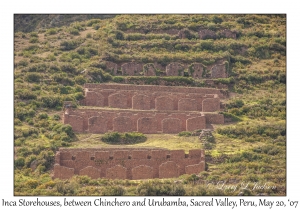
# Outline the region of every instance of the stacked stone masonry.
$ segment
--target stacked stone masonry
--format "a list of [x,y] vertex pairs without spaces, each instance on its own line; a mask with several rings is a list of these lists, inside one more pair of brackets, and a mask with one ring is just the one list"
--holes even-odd
[[[172,62],[168,64],[165,68],[165,76],[183,76],[186,69],[188,74],[188,75],[196,79],[200,79],[205,78],[207,79],[211,78],[213,79],[218,78],[224,78],[228,77],[225,64],[226,59],[220,59],[213,64],[208,66],[204,66],[203,64],[199,63],[184,64],[176,62]],[[118,70],[121,70],[123,76],[156,76],[156,72],[163,70],[163,67],[157,63],[146,63],[146,64],[134,62],[124,63],[120,66],[117,64],[109,61],[105,61],[106,69],[111,71],[115,75],[117,75]],[[204,74],[204,68],[208,72],[210,72],[208,78],[206,78],[206,74]]]
[[61,149],[56,153],[54,169],[54,178],[67,179],[75,175],[85,175],[90,177],[93,179],[101,178],[114,179],[132,179],[136,180],[141,179],[164,178],[170,178],[177,177],[183,174],[197,174],[205,170],[205,157],[204,150],[190,150],[188,155],[182,150],[149,149],[139,148],[140,149],[133,148],[115,149],[109,148],[107,149]]
[[102,133],[115,131],[122,132],[134,132],[149,133],[178,133],[182,131],[192,131],[206,128],[206,124],[224,124],[224,118],[223,114],[199,112],[164,111],[146,110],[130,110],[122,109],[114,110],[103,108],[96,109],[65,109],[63,120],[64,124],[70,124],[75,132]]
[[[201,28],[198,32],[198,36],[200,39],[225,38],[229,38],[236,39],[236,32],[229,29],[224,28],[219,30],[215,31],[209,29]],[[156,34],[163,34],[176,35],[181,39],[186,39],[187,37],[185,36],[184,29],[179,30],[177,29],[172,29],[160,30],[156,29],[158,30],[151,30],[150,34],[151,33]],[[143,33],[145,34],[150,32],[148,31],[136,29],[125,30],[126,33]]]
[[[124,132],[159,133],[177,133],[183,131],[192,131],[206,128],[206,124],[224,124],[224,115],[216,113],[220,110],[220,98],[224,97],[219,90],[207,88],[198,88],[158,86],[147,85],[147,86],[111,84],[85,84],[85,98],[80,102],[86,108],[77,109],[73,109],[69,107],[65,108],[63,118],[64,124],[70,124],[75,132],[102,133],[115,131]],[[92,109],[87,107],[93,106]]]

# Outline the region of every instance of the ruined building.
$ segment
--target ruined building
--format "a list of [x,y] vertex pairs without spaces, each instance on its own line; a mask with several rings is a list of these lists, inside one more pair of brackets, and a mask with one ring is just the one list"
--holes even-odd
[[164,178],[170,178],[177,177],[183,174],[197,174],[205,170],[204,150],[190,150],[188,155],[182,150],[149,149],[137,149],[127,148],[125,149],[61,149],[56,153],[54,169],[54,178],[67,179],[75,175],[86,175],[94,179],[100,178],[117,179],[141,179]]
[[80,102],[84,107],[76,110],[66,106],[63,116],[63,123],[72,125],[74,132],[105,133],[111,131],[126,132],[159,133],[178,133],[182,131],[192,131],[200,129],[205,129],[207,124],[224,124],[224,116],[218,113],[220,110],[220,99],[225,97],[218,89],[204,88],[178,87],[145,85],[141,86],[136,85],[110,84],[85,84],[85,98]]
[[[193,131],[206,128],[210,124],[224,124],[224,116],[218,113],[220,110],[220,99],[225,97],[219,89],[207,88],[142,85],[131,85],[107,83],[105,84],[85,84],[85,98],[80,102],[82,107],[78,109],[73,109],[66,104],[63,115],[63,122],[72,126],[74,132],[99,133],[104,133],[114,131],[121,132],[162,133],[178,133],[182,131]],[[177,150],[130,148],[119,149],[60,149],[56,154],[54,170],[54,178],[66,179],[74,175],[87,175],[93,178],[128,179],[139,179],[166,178],[177,177],[183,174],[197,174],[205,169],[205,157],[203,150],[190,150],[189,154],[185,154],[184,150]]]

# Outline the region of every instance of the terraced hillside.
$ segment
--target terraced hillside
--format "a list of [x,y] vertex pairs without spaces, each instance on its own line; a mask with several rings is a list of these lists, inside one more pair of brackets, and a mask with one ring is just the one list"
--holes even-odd
[[[236,195],[240,194],[249,195],[265,194],[270,195],[285,195],[286,191],[286,27],[286,15],[117,15],[103,19],[88,19],[92,17],[77,17],[82,22],[74,22],[70,24],[62,18],[56,27],[46,24],[40,24],[29,29],[36,30],[26,33],[15,21],[14,48],[14,69],[15,105],[14,109],[15,179],[15,195]],[[213,139],[200,140],[189,131],[172,134],[143,134],[147,139],[124,147],[161,147],[165,149],[180,149],[186,151],[193,149],[205,149],[206,157],[206,171],[196,175],[183,175],[178,178],[155,180],[141,180],[137,181],[94,179],[84,176],[75,176],[68,181],[57,179],[51,180],[55,154],[59,147],[80,148],[112,147],[105,139],[106,134],[73,133],[72,126],[62,123],[64,101],[70,101],[72,109],[80,108],[81,102],[85,96],[84,87],[85,83],[109,83],[214,88],[220,89],[226,97],[221,100],[221,110],[216,114],[225,115],[225,125],[214,125]],[[249,189],[233,191],[206,187],[209,182],[215,186],[221,181],[231,184],[249,183]],[[252,190],[254,186],[266,183],[272,188]],[[40,23],[53,22],[56,17],[39,18]],[[29,24],[36,25],[36,19],[27,18]]]

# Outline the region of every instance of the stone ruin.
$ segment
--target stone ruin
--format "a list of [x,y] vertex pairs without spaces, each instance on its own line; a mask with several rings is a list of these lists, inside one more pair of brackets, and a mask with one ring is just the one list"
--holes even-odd
[[[225,59],[221,59],[217,61],[212,65],[206,66],[202,65],[204,64],[198,63],[184,64],[176,62],[172,62],[168,64],[165,68],[165,76],[184,76],[184,72],[187,68],[188,72],[188,75],[196,79],[206,78],[206,74],[204,74],[204,69],[212,75],[206,79],[213,78],[224,78],[228,77],[226,69]],[[149,63],[145,64],[134,62],[130,62],[128,63],[123,63],[121,66],[121,71],[123,76],[156,76],[156,70],[162,70],[163,66],[156,63]],[[116,76],[119,68],[117,64],[106,60],[106,69],[110,71]]]
[[63,115],[63,124],[70,124],[75,132],[100,133],[104,133],[112,131],[123,132],[131,132],[135,131],[145,133],[178,133],[184,131],[192,131],[206,128],[210,124],[224,124],[224,116],[218,113],[220,110],[220,99],[225,97],[218,89],[206,88],[179,87],[167,86],[143,85],[130,85],[106,83],[107,84],[85,84],[85,98],[80,102],[83,108],[77,109],[72,109],[71,105],[65,107]]
[[181,64],[177,62],[175,62],[168,64],[166,67],[166,75],[169,76],[183,76],[184,74],[184,66]]
[[[198,35],[199,39],[208,39],[225,38],[229,38],[236,39],[236,32],[229,29],[223,28],[224,29],[219,29],[216,31],[211,30],[207,28],[201,28],[200,30],[199,28]],[[145,34],[149,33],[156,34],[164,34],[175,35],[179,38],[181,39],[185,39],[187,38],[184,32],[184,29],[178,30],[180,29],[171,29],[159,30],[159,29],[148,31],[136,29],[125,30],[126,33],[141,33]]]
[[[109,132],[139,132],[147,134],[166,133],[172,133],[176,134],[183,131],[197,131],[205,129],[212,124],[224,124],[224,115],[217,113],[221,110],[220,100],[225,97],[220,90],[211,88],[144,85],[133,85],[106,83],[104,84],[85,84],[85,98],[80,102],[82,107],[78,109],[73,109],[71,104],[67,102],[64,103],[63,119],[63,124],[70,124],[75,132],[95,133],[98,134]],[[54,174],[53,178],[67,179],[75,175],[86,175],[94,179],[100,178],[115,179],[134,179],[171,178],[179,176],[183,174],[197,174],[205,170],[205,156],[203,150],[190,150],[189,154],[185,154],[184,150],[169,150],[157,148],[153,149],[143,148],[112,148],[90,149],[64,149],[59,150],[55,157]],[[200,70],[196,73],[201,73],[201,66],[194,65],[194,68]]]
[[143,68],[145,69],[143,69],[144,71],[144,76],[156,76],[156,69],[154,64],[145,64]]
[[213,136],[212,134],[212,130],[208,129],[203,129],[200,134],[199,137],[200,140],[202,140],[208,137]]
[[218,65],[214,65],[211,69],[211,78],[224,78],[228,77],[226,69],[226,64],[216,64]]
[[228,29],[224,29],[219,32],[220,36],[221,37],[225,38],[229,38],[236,39],[236,32],[232,31]]
[[199,38],[202,39],[216,39],[217,37],[216,32],[213,31],[209,29],[202,29],[197,33],[199,34]]
[[125,63],[122,65],[121,66],[122,75],[130,75],[128,76],[135,75],[140,75],[140,72],[144,71],[143,70],[143,64],[132,62],[128,63]]
[[129,179],[134,180],[160,178],[171,178],[178,177],[183,174],[197,174],[205,170],[205,157],[204,150],[194,149],[196,150],[190,150],[188,154],[185,154],[184,150],[149,149],[145,148],[124,148],[112,149],[114,148],[100,149],[70,149],[60,148],[55,157],[54,174],[53,178],[66,179],[70,178],[74,175],[85,175],[90,177],[93,179],[101,178],[114,179]]

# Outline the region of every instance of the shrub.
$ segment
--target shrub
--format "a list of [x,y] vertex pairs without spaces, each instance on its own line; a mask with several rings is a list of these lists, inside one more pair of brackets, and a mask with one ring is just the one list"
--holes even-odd
[[112,80],[114,81],[112,82],[121,83],[124,81],[124,77],[120,76],[114,76]]
[[133,133],[125,133],[121,134],[117,132],[111,132],[109,133],[105,133],[103,137],[100,139],[104,142],[114,144],[132,144],[142,142],[146,140],[146,136],[145,136],[141,133],[131,132]]
[[55,114],[53,117],[53,119],[57,121],[61,119],[59,115]]
[[48,119],[48,117],[47,113],[40,113],[38,116],[39,119]]
[[119,40],[124,40],[125,35],[124,34],[122,31],[116,31],[115,34],[116,39]]
[[50,96],[45,96],[41,97],[41,100],[43,104],[42,105],[43,107],[52,108],[57,108],[59,105],[61,108],[62,104],[62,100],[61,97],[57,96],[53,96],[49,95]]
[[62,50],[72,50],[78,47],[79,43],[77,41],[73,40],[65,40],[67,41],[62,41],[60,44]]
[[75,99],[79,101],[80,100],[84,99],[84,96],[82,92],[79,92],[74,94]]
[[46,33],[48,35],[53,35],[57,33],[57,29],[53,28],[51,28],[47,30]]
[[21,66],[26,67],[28,65],[28,61],[23,59],[24,60],[19,61],[18,66]]
[[25,164],[25,159],[22,157],[20,157],[16,159],[15,158],[14,165],[16,168],[22,168]]
[[33,37],[31,39],[30,37],[29,43],[38,43],[39,42],[38,39],[39,38]]
[[39,184],[37,180],[29,179],[31,180],[27,180],[24,184],[26,186],[27,186],[32,189],[35,189]]
[[79,30],[75,28],[71,28],[68,30],[70,34],[75,35],[79,35]]
[[24,100],[28,100],[33,99],[33,100],[37,99],[37,95],[31,91],[25,89],[23,90],[18,90],[16,94],[20,99]]
[[87,33],[86,36],[86,38],[92,38],[92,34],[91,33]]
[[75,79],[76,84],[82,85],[86,83],[86,81],[85,77],[80,75],[81,76],[76,76]]
[[142,196],[181,196],[185,195],[185,191],[186,192],[182,184],[174,184],[162,183],[158,181],[149,181],[147,182],[142,182],[141,185],[140,183],[136,189],[137,195]]
[[76,67],[74,65],[67,63],[65,63],[60,66],[60,67],[63,72],[74,73],[78,72],[77,71]]
[[39,73],[35,73],[33,72],[31,73],[27,73],[25,77],[25,80],[29,82],[36,82],[36,83],[40,82],[41,76]]
[[121,186],[107,186],[107,188],[106,186],[102,192],[102,195],[107,196],[121,196],[125,194],[125,189]]
[[110,133],[105,133],[103,137],[102,136],[101,140],[107,143],[119,143],[121,138],[121,135],[117,132],[114,132]]
[[87,21],[86,26],[92,26],[94,24],[100,23],[100,20],[98,19],[91,19]]
[[181,132],[177,135],[182,136],[188,137],[192,135],[192,133],[187,131],[183,131]]
[[229,103],[227,105],[228,108],[239,108],[243,106],[244,106],[244,102],[242,100],[238,99],[233,101],[232,101]]
[[68,85],[73,86],[74,84],[74,83],[73,79],[66,76],[66,74],[54,74],[52,78],[53,78],[54,81],[62,84],[63,85]]
[[62,125],[60,128],[60,131],[63,132],[65,132],[69,137],[73,137],[75,135],[73,131],[72,126],[68,124],[64,124],[66,125]]

